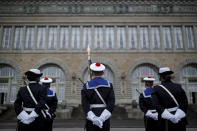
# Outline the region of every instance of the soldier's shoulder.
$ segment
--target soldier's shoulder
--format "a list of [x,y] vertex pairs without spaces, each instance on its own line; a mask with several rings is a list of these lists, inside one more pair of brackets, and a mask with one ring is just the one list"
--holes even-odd
[[161,89],[160,88],[160,86],[159,85],[155,85],[153,88],[153,90]]
[[176,86],[179,87],[181,87],[181,84],[176,83],[172,83]]

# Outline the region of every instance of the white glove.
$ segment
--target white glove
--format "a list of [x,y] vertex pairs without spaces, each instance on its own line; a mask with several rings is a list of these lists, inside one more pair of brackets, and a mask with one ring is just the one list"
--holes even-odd
[[28,113],[23,110],[17,117],[18,120],[24,120],[29,118],[29,117]]
[[87,119],[93,122],[93,124],[101,128],[102,128],[103,124],[103,122],[91,111],[90,110],[87,114]]
[[145,115],[146,116],[151,118],[155,120],[158,120],[158,113],[157,112],[153,113],[149,110],[148,110]]
[[98,118],[100,117],[95,117],[93,121],[93,124],[99,126],[97,127],[102,128],[103,124],[103,122]]
[[158,113],[156,112],[154,113],[152,113],[152,117],[154,120],[158,120]]
[[22,123],[26,124],[30,124],[31,122],[35,120],[35,118],[31,118],[29,114],[24,111],[23,111],[17,116],[17,120],[18,118]]
[[96,116],[92,111],[89,111],[87,114],[87,119],[93,122],[93,121]]
[[145,116],[150,117],[151,117],[152,113],[150,110],[148,110],[145,115]]
[[177,123],[183,118],[186,116],[185,112],[180,109],[177,109],[177,110],[175,114],[175,120],[173,120],[177,122],[175,123]]
[[28,115],[32,118],[35,118],[39,116],[35,111],[33,111]]
[[174,123],[178,123],[175,117],[175,115],[171,114],[166,108],[163,113],[161,115],[162,118],[165,119],[169,120]]
[[100,116],[99,119],[103,122],[111,117],[111,112],[110,112],[106,109],[105,109]]

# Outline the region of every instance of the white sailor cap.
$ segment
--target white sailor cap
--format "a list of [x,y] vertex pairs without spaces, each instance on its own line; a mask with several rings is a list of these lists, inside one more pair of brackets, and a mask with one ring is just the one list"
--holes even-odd
[[101,71],[104,71],[105,70],[105,66],[103,64],[99,63],[93,63],[90,65],[90,69],[93,71],[99,71],[97,72]]
[[167,74],[165,75],[169,74],[173,74],[174,72],[169,69],[171,68],[167,67],[163,67],[159,69],[159,74],[162,75]]
[[40,80],[42,83],[52,83],[52,79],[47,77],[43,78]]
[[24,74],[26,75],[33,75],[41,77],[43,73],[41,73],[39,69],[31,69]]
[[153,77],[149,76],[146,77],[142,79],[145,81],[155,81],[155,79]]

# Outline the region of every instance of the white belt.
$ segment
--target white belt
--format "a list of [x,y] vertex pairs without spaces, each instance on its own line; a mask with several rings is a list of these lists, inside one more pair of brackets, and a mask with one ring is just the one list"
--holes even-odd
[[152,113],[156,113],[156,110],[148,110]]
[[34,111],[35,108],[29,108],[23,107],[23,110],[26,111]]
[[171,108],[166,109],[170,112],[176,111],[178,108],[179,107],[174,107],[172,108]]
[[104,104],[91,104],[90,107],[90,109],[95,108],[105,108],[107,106]]

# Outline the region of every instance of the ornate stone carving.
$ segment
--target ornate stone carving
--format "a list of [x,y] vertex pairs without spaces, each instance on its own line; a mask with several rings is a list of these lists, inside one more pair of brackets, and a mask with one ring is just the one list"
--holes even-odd
[[151,15],[156,13],[167,14],[189,15],[193,14],[197,14],[197,0],[190,1],[178,0],[173,0],[169,1],[169,0],[164,1],[158,0],[129,0],[131,1],[125,0],[119,0],[115,1],[109,0],[103,0],[99,1],[93,0],[92,1],[88,0],[69,0],[65,1],[59,0],[52,0],[54,1],[49,0],[41,1],[42,0],[24,1],[17,0],[13,1],[9,0],[7,1],[0,1],[0,15],[11,14],[33,14],[37,15],[37,14],[41,15],[52,14],[64,15],[68,14],[102,14],[100,15],[107,14],[123,14],[130,15],[135,14],[133,15],[142,14]]

